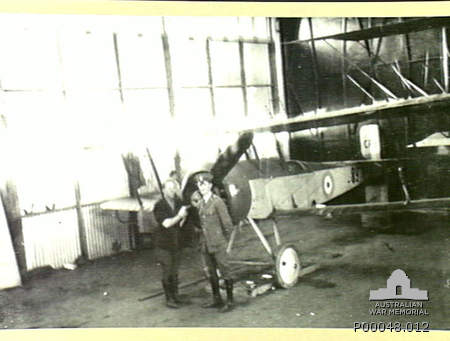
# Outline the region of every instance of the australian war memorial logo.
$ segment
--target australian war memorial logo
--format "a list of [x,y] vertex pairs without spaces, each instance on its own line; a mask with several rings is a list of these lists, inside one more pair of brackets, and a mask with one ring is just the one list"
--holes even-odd
[[387,280],[387,284],[385,288],[380,288],[376,290],[370,290],[369,301],[376,301],[374,308],[369,311],[371,315],[417,315],[429,315],[423,301],[428,301],[428,294],[427,290],[419,290],[421,289],[411,287],[411,281],[403,270],[397,268],[390,276]]

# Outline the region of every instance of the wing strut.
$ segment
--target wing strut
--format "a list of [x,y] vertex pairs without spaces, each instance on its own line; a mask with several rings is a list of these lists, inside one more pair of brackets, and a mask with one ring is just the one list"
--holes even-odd
[[373,101],[371,102],[375,102],[375,98],[366,90],[354,79],[349,75],[347,73],[347,78],[357,87],[366,95]]
[[[361,68],[355,63],[351,61],[348,57],[344,57],[349,63],[357,69],[366,77],[376,85],[385,93],[389,96],[394,99],[399,99],[391,91],[368,74]],[[324,41],[325,43],[342,56],[342,53],[337,49],[325,40]]]

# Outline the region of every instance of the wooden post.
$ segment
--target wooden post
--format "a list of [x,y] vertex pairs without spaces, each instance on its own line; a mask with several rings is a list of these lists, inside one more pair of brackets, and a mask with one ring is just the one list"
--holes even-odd
[[81,250],[81,255],[84,259],[88,259],[89,257],[87,242],[86,231],[86,227],[83,215],[81,203],[81,193],[80,186],[78,181],[76,181],[75,184],[76,209],[77,213],[78,223],[78,231]]
[[19,269],[22,278],[26,278],[27,268],[23,233],[22,226],[22,221],[20,211],[19,200],[16,187],[12,180],[7,180],[2,185],[0,190],[6,217],[8,224],[15,254]]

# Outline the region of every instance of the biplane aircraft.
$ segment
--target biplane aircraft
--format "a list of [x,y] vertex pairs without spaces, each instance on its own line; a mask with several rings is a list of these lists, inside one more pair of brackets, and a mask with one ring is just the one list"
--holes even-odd
[[[281,243],[276,223],[277,218],[290,215],[322,215],[355,214],[365,212],[428,209],[442,209],[448,212],[450,201],[449,193],[436,197],[416,197],[410,193],[407,174],[409,166],[424,167],[428,159],[421,150],[428,147],[442,147],[444,152],[437,156],[448,178],[450,136],[450,121],[449,117],[450,97],[448,91],[448,51],[445,43],[444,62],[447,67],[443,67],[445,83],[440,94],[428,94],[394,67],[393,71],[410,95],[406,98],[400,98],[377,80],[356,65],[355,68],[371,81],[385,96],[385,100],[378,100],[355,81],[355,85],[372,100],[372,104],[327,111],[322,109],[312,114],[267,121],[267,123],[240,128],[229,133],[240,133],[236,143],[228,147],[209,167],[201,169],[186,176],[182,185],[183,198],[188,204],[195,189],[194,176],[200,172],[209,171],[214,177],[214,183],[219,193],[226,199],[235,224],[245,222],[252,227],[266,250],[272,257],[278,284],[286,289],[295,285],[301,268],[299,255],[294,245]],[[350,123],[358,125],[359,159],[321,162],[308,162],[300,160],[287,160],[283,157],[266,159],[258,158],[253,140],[254,134],[265,133],[295,132],[324,127],[333,127]],[[316,41],[341,40],[364,41],[370,39],[402,34],[433,28],[444,28],[450,25],[450,18],[410,19],[402,22],[303,40],[290,41],[284,44],[312,44]],[[413,133],[403,147],[408,153],[398,157],[384,158],[379,121],[402,117],[417,125],[431,117],[439,122],[427,126],[428,139]],[[371,200],[366,194],[364,201],[335,204],[337,199],[354,190],[371,184],[372,179],[388,174],[397,176],[396,187],[400,194],[394,197],[402,199],[391,201],[381,195]],[[276,248],[271,246],[257,225],[257,220],[272,218]],[[227,250],[232,249],[236,234],[234,230]],[[253,158],[248,152],[253,149]]]

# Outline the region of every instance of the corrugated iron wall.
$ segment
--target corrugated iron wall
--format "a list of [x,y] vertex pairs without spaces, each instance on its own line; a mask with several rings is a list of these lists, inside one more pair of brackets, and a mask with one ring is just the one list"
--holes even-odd
[[128,224],[121,223],[111,211],[102,211],[99,204],[93,204],[82,208],[82,212],[86,233],[88,252],[88,258],[92,259],[110,255],[125,250],[130,250],[131,248],[128,229]]
[[37,268],[49,265],[55,268],[62,268],[65,263],[74,263],[77,258],[81,255],[81,251],[78,233],[78,229],[77,214],[75,209],[66,210],[22,218],[23,231],[27,266],[27,270],[31,270]]
[[[32,216],[22,218],[27,267],[27,271],[49,265],[54,268],[62,268],[64,264],[73,263],[81,254],[81,249],[79,237],[78,222],[76,208]],[[88,250],[88,258],[93,259],[111,255],[131,248],[129,236],[128,224],[121,223],[111,212],[102,211],[99,204],[93,204],[82,208],[82,212],[86,233],[86,239]]]

